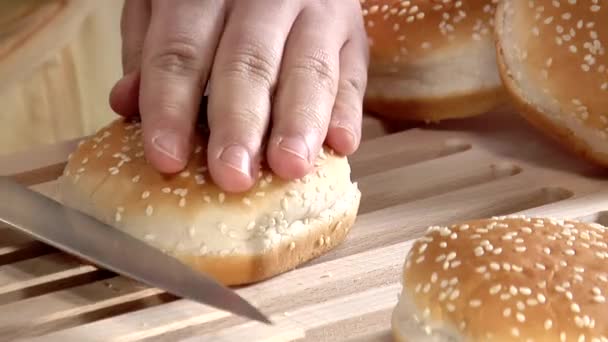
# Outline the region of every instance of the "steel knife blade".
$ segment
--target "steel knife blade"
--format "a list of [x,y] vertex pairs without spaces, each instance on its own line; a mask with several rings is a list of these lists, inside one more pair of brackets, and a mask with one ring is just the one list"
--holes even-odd
[[3,175],[0,179],[0,221],[43,242],[114,272],[168,292],[182,298],[188,299],[264,323],[271,324],[270,320],[256,308],[229,288],[209,277],[196,271],[174,258],[140,240],[80,211],[68,207],[55,200],[36,192]]

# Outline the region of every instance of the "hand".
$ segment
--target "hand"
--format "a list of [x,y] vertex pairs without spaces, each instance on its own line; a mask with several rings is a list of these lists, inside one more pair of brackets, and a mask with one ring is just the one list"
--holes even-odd
[[227,192],[247,191],[254,184],[260,157],[264,153],[271,169],[281,178],[292,179],[303,177],[313,168],[312,163],[324,142],[341,154],[349,155],[357,149],[360,139],[363,95],[367,80],[368,49],[359,0],[328,1],[324,0],[126,0],[121,24],[123,43],[123,59],[124,77],[115,85],[110,97],[112,109],[123,116],[141,114],[146,157],[161,173],[177,173],[185,166],[192,147],[190,143],[202,95],[208,83],[209,89],[208,117],[210,132],[208,151],[209,170],[214,181]]

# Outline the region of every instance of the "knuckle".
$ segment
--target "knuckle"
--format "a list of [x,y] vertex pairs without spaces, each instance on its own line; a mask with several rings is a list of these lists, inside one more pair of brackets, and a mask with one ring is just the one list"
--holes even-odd
[[217,125],[223,127],[220,131],[223,131],[227,135],[231,137],[241,137],[244,139],[255,137],[262,135],[265,130],[265,122],[263,119],[264,116],[262,112],[248,106],[244,106],[237,110],[229,112],[228,116],[219,117],[215,122],[211,123],[214,127]]
[[312,130],[318,133],[322,132],[325,128],[325,120],[322,118],[324,117],[319,111],[319,109],[310,105],[295,108],[294,117],[297,118],[293,121],[295,122],[299,121],[298,127],[305,129]]
[[198,50],[195,41],[192,39],[182,37],[174,39],[171,39],[169,43],[163,45],[163,47],[157,52],[152,55],[150,62],[153,67],[168,73],[182,75],[186,75],[198,70],[199,66],[199,61]]
[[347,92],[351,92],[361,97],[364,93],[367,85],[367,78],[365,72],[358,71],[353,75],[344,77],[340,82],[340,87],[343,91]]
[[160,98],[155,102],[154,106],[147,111],[151,120],[157,127],[168,126],[173,126],[175,122],[180,120],[184,116],[179,114],[184,113],[184,108],[178,102],[174,101],[164,98]]
[[334,89],[336,81],[336,66],[331,61],[330,55],[326,51],[318,50],[316,52],[298,59],[294,64],[294,71],[303,73],[315,80],[318,86],[328,89]]
[[275,82],[275,73],[274,71],[277,58],[276,53],[265,47],[261,44],[251,43],[247,43],[240,46],[234,51],[222,70],[229,75],[242,78],[260,83],[267,88],[272,88]]
[[136,69],[141,59],[142,53],[142,48],[140,45],[130,46],[123,45],[122,52],[122,63],[124,71],[130,72]]
[[362,116],[362,101],[360,100],[348,99],[344,98],[340,98],[336,100],[334,108],[334,114],[340,116],[340,120],[355,119]]

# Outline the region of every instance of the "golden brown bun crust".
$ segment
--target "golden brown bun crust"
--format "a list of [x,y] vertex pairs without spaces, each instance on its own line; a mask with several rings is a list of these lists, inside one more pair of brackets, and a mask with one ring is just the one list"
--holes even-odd
[[[564,335],[568,341],[579,341],[583,334],[586,341],[608,341],[608,231],[605,226],[576,221],[514,216],[473,220],[444,227],[431,227],[425,235],[414,244],[404,264],[403,293],[393,317],[405,317],[407,300],[414,302],[421,332],[427,326],[434,326],[438,330],[457,332],[461,341],[481,341],[491,337],[497,341],[561,341]],[[403,320],[393,320],[393,334],[404,336]]]
[[[598,6],[596,10],[590,10],[594,5],[593,1],[580,1],[575,4],[565,2],[559,7],[555,7],[551,1],[533,1],[534,9],[523,3],[508,0],[501,3],[497,10],[496,49],[500,75],[508,94],[522,114],[533,126],[571,152],[591,162],[608,167],[608,71],[608,67],[600,52],[608,46],[608,26],[600,24],[608,14],[606,6]],[[537,9],[543,7],[542,13],[539,17]]]
[[176,175],[161,175],[150,165],[144,157],[140,123],[117,119],[102,129],[93,137],[84,141],[70,158],[60,182],[61,200],[67,205],[89,214],[183,261],[194,268],[208,273],[228,285],[246,284],[262,280],[291,269],[330,250],[344,239],[354,222],[358,212],[360,193],[356,184],[350,181],[350,167],[346,157],[337,155],[325,147],[315,163],[315,170],[304,178],[292,181],[286,181],[275,177],[264,162],[254,188],[239,194],[224,193],[212,180],[207,170],[206,134],[198,133],[195,143],[196,147],[185,170]]
[[459,95],[454,95],[448,96],[442,99],[425,98],[404,100],[384,98],[380,95],[376,96],[371,96],[367,95],[364,99],[366,110],[372,115],[392,120],[438,122],[448,119],[463,118],[475,116],[481,113],[485,113],[497,107],[497,105],[505,102],[505,93],[502,87],[474,93]]
[[356,210],[352,210],[341,217],[337,217],[331,224],[321,224],[311,229],[310,234],[293,246],[288,243],[282,243],[266,253],[253,256],[199,257],[194,257],[190,255],[176,255],[176,257],[192,267],[206,273],[213,274],[216,279],[225,284],[244,284],[263,280],[293,269],[306,262],[327,253],[343,242],[354,224],[357,215]]
[[493,40],[494,10],[497,2],[492,0],[468,1],[440,1],[360,0],[370,46],[370,66],[364,105],[366,110],[393,119],[431,121],[472,116],[483,113],[503,103],[505,98],[497,68]]

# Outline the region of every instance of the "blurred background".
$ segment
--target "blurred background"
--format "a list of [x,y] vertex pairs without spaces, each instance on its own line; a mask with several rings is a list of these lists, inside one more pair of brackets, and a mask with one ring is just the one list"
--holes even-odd
[[10,154],[92,133],[113,118],[114,114],[108,104],[109,91],[122,74],[120,51],[120,17],[123,0],[0,0],[0,155]]

